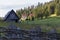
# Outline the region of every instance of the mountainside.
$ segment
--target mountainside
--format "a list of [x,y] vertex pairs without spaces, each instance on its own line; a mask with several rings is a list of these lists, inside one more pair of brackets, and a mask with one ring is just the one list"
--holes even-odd
[[[41,3],[38,2],[38,5],[36,6],[33,5],[28,7],[29,8],[19,9],[21,10],[16,10],[16,12],[21,19],[21,15],[24,13],[28,15],[29,18],[29,14],[33,13],[31,14],[35,15],[33,17],[35,18],[39,18],[43,19],[45,17],[46,18],[50,16],[51,15],[56,14],[56,16],[59,16],[60,14],[59,10],[60,12],[60,0],[52,0],[52,1],[44,3],[45,4]],[[32,18],[32,17],[31,16],[31,18]]]

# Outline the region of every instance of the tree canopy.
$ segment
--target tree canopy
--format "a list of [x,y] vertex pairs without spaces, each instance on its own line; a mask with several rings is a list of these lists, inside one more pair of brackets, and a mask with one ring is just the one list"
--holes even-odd
[[53,14],[56,14],[57,16],[60,15],[60,11],[59,13],[60,7],[60,0],[52,0],[52,1],[44,3],[45,4],[38,2],[38,5],[36,6],[33,5],[28,7],[28,8],[21,9],[16,11],[16,14],[17,12],[18,16],[22,16],[20,15],[24,12],[26,12],[28,16],[31,12],[34,14],[34,18],[39,18],[43,19],[43,17],[47,18],[49,16]]

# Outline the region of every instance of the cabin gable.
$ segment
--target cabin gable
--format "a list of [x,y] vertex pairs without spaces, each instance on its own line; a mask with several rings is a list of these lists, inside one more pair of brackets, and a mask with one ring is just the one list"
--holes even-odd
[[15,10],[12,10],[8,12],[4,19],[4,21],[9,21],[7,22],[11,21],[9,22],[14,21],[16,22],[20,19],[19,18],[15,12],[13,11]]

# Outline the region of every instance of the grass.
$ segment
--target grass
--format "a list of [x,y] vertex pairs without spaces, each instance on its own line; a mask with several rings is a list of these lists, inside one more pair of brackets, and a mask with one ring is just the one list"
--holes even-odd
[[[42,31],[48,31],[53,28],[56,28],[56,31],[60,33],[60,17],[49,17],[51,18],[44,19],[40,20],[42,19],[36,19],[33,21],[23,21],[19,23],[13,23],[11,24],[14,24],[19,27],[23,29],[32,29],[30,28],[40,26],[42,29]],[[11,23],[9,22],[5,22],[1,21],[0,23],[0,27],[4,27],[10,25]]]

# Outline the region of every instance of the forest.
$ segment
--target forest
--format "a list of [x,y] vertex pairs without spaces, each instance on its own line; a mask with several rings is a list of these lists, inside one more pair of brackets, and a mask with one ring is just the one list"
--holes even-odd
[[28,18],[25,19],[31,20],[40,18],[38,19],[42,19],[50,17],[51,15],[54,16],[59,16],[60,14],[59,10],[60,12],[60,0],[52,0],[52,1],[44,3],[45,4],[38,2],[38,5],[37,6],[31,5],[33,6],[28,6],[28,8],[25,7],[24,9],[20,8],[22,9],[16,10],[16,12],[21,19],[22,14],[23,15],[26,15],[24,16]]

